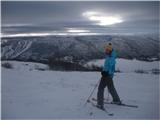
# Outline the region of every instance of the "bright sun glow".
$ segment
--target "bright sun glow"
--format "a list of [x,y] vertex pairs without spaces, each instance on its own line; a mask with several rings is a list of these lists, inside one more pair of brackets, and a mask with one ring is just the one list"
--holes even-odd
[[100,13],[91,11],[89,12],[82,13],[84,14],[82,15],[88,18],[88,19],[92,21],[96,21],[98,25],[104,26],[111,25],[123,22],[123,21],[120,17],[114,16],[106,16]]

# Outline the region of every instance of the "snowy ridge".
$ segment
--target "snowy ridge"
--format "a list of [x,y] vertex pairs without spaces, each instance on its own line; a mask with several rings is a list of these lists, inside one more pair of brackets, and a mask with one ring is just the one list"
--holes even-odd
[[14,70],[21,70],[19,71],[23,70],[25,71],[38,70],[49,70],[49,66],[45,64],[31,62],[27,62],[17,61],[1,61],[2,64],[6,63],[10,63],[12,66]]
[[47,60],[50,56],[55,58],[59,56],[63,58],[67,56],[72,56],[74,59],[79,61],[84,60],[88,61],[90,60],[104,58],[104,47],[107,42],[112,42],[117,53],[118,57],[123,58],[131,59],[135,58],[137,59],[146,60],[154,58],[157,58],[154,60],[158,60],[160,59],[159,55],[160,51],[158,48],[159,42],[159,40],[157,36],[125,36],[107,35],[109,36],[53,36],[43,37],[11,38],[2,38],[2,54],[1,58],[4,60],[13,59],[23,60],[21,61],[33,60],[38,62],[45,59]]
[[[160,61],[147,62],[143,61],[135,60],[137,59],[131,60],[124,59],[118,58],[120,59],[116,59],[116,70],[118,70],[122,72],[135,72],[135,70],[139,70],[150,71],[153,69],[159,69]],[[90,67],[94,65],[100,67],[102,67],[104,64],[105,59],[99,59],[97,60],[93,60],[85,64],[85,66],[86,66]]]

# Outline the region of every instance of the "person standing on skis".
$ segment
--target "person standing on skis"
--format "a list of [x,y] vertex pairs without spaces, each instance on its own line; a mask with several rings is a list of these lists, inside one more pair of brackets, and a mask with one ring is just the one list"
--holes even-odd
[[107,44],[105,48],[105,52],[106,56],[103,69],[101,73],[102,75],[101,80],[98,87],[97,100],[97,107],[102,108],[100,109],[104,109],[104,101],[103,103],[104,97],[104,90],[107,85],[108,90],[111,95],[113,99],[113,101],[112,102],[116,104],[121,104],[121,102],[116,90],[114,86],[113,79],[114,71],[115,73],[116,54],[115,50],[112,48],[112,44],[110,43],[108,44]]

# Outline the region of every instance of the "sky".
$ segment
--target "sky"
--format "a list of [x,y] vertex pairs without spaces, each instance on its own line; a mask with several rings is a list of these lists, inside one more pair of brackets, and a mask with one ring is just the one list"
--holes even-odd
[[102,2],[94,1],[87,1],[89,2],[83,1],[84,2],[78,1],[59,1],[61,2],[55,1],[2,1],[1,5],[2,35],[18,35],[22,36],[26,34],[34,35],[38,34],[39,35],[47,35],[54,34],[58,35],[81,34],[85,35],[96,34],[123,34],[144,33],[154,33],[158,32],[159,20],[159,2],[157,1],[115,1],[100,1]]

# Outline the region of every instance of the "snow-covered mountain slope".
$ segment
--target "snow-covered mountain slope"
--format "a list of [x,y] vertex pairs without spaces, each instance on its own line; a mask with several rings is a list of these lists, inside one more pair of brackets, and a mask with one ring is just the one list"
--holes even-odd
[[[101,78],[100,72],[69,72],[51,71],[47,70],[47,66],[42,64],[24,62],[8,61],[4,61],[13,64],[13,69],[9,69],[2,67],[2,110],[2,119],[54,119],[52,118],[58,119],[62,118],[69,119],[101,119],[99,118],[108,119],[106,118],[115,119],[158,119],[159,117],[159,75],[149,74],[125,73],[116,73],[114,77],[114,81],[115,85],[120,97],[124,103],[131,104],[140,106],[137,108],[132,108],[122,107],[114,105],[105,105],[105,108],[109,111],[114,113],[113,117],[109,116],[104,112],[94,107],[89,103],[85,106],[83,105],[97,82]],[[45,71],[34,69],[36,65],[41,68],[45,68]],[[106,88],[104,97],[109,96]],[[93,97],[96,97],[97,89],[93,95]],[[110,95],[108,100],[112,100]],[[150,62],[147,63],[150,64]]]
[[130,35],[126,36],[110,35],[106,35],[102,36],[62,36],[30,37],[6,38],[2,38],[2,44],[1,42],[2,50],[1,48],[2,53],[1,57],[3,60],[14,59],[22,60],[27,61],[31,60],[38,61],[48,61],[48,58],[52,57],[56,58],[58,57],[63,58],[67,56],[72,56],[74,61],[75,60],[88,60],[95,59],[104,58],[104,47],[107,42],[112,42],[117,52],[118,57],[125,58],[135,58],[140,59],[155,58],[159,59],[160,52],[158,48],[159,48],[159,41],[157,36],[145,35]]
[[[32,41],[23,41],[25,40],[21,41],[16,41],[18,42],[11,41],[11,45],[8,45],[8,43],[5,39],[5,42],[2,42],[2,53],[1,53],[3,57],[7,59],[8,57],[8,59],[12,59],[16,58],[22,54],[30,48],[32,44]],[[3,47],[4,44],[7,44],[4,48]]]

